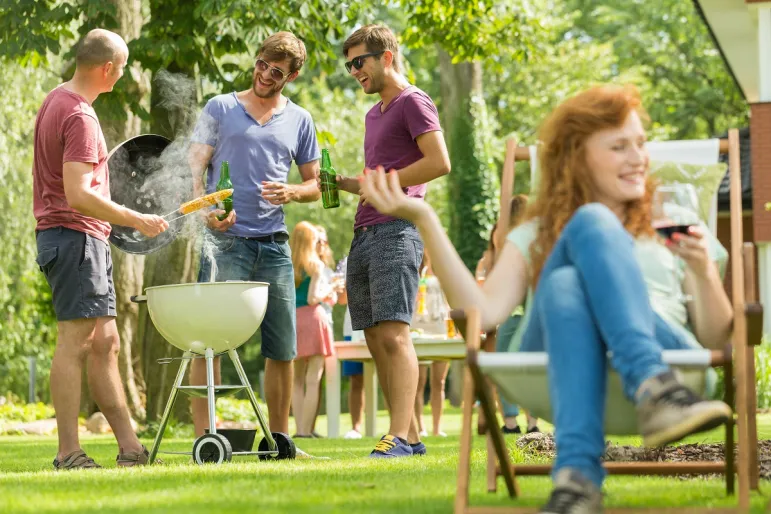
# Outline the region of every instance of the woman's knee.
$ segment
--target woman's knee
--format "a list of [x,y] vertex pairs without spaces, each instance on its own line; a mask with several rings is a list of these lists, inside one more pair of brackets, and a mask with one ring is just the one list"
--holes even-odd
[[536,297],[536,302],[538,307],[541,312],[548,312],[556,309],[557,311],[575,307],[577,302],[585,301],[580,276],[577,270],[574,266],[563,266],[551,272],[548,276],[544,277],[539,285],[539,293]]
[[617,215],[607,207],[600,203],[589,203],[578,208],[566,225],[564,232],[572,236],[579,235],[583,236],[590,234],[597,236],[609,241],[616,241],[620,234],[625,234],[631,242],[631,237],[626,230]]

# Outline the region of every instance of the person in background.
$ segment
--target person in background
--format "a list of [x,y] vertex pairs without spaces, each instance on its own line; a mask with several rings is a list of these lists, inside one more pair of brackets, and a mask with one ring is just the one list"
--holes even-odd
[[[340,297],[344,292],[344,280],[336,280],[334,271],[332,268],[335,264],[333,254],[328,239],[326,229],[321,225],[314,225],[320,237],[317,243],[317,250],[319,257],[325,266],[323,272],[326,283],[332,285],[332,292],[321,303],[327,315],[327,320],[330,331],[334,336],[333,306],[340,302]],[[315,428],[317,419],[321,408],[321,388],[319,388],[319,398],[317,404],[317,408],[311,426],[311,434],[315,439],[324,437],[318,433]]]
[[[424,405],[424,393],[430,368],[430,400],[432,416],[432,435],[446,437],[446,433],[441,430],[441,423],[445,398],[445,384],[449,368],[449,361],[434,361],[429,363],[420,363],[418,387],[415,399],[415,416],[420,436],[429,435],[424,425],[423,415]],[[431,269],[430,258],[425,250],[420,268],[420,275],[426,286],[425,313],[416,312],[415,317],[425,319],[429,325],[439,327],[445,331],[445,319],[448,315],[448,308],[438,280],[434,275]],[[415,326],[420,326],[420,320],[416,320]]]
[[[524,311],[523,306],[519,306],[509,318],[498,326],[495,351],[500,352],[508,351],[511,342],[522,319]],[[507,402],[499,392],[499,400],[504,419],[502,430],[505,434],[521,434],[522,431],[518,424],[517,419],[519,412],[518,406]],[[510,208],[509,231],[517,227],[524,217],[528,201],[528,197],[522,193],[514,196],[511,200]],[[538,419],[526,413],[527,423],[527,433],[540,432],[537,423]],[[499,254],[500,239],[495,237],[496,231],[494,227],[490,240],[493,249],[492,258]]]
[[294,382],[292,396],[292,408],[297,428],[295,437],[306,438],[312,437],[312,424],[318,407],[320,384],[324,368],[324,359],[334,353],[333,337],[322,302],[333,293],[332,285],[324,278],[324,269],[325,265],[319,257],[317,249],[319,233],[311,223],[301,222],[295,226],[290,239],[296,291],[297,321],[297,356],[294,362]]
[[[365,396],[363,363],[354,361],[342,361],[342,376],[350,378],[348,398],[349,411],[351,417],[352,429],[344,435],[344,439],[361,439],[363,432],[363,425],[365,401]],[[343,329],[344,341],[359,341],[364,340],[364,335],[363,331],[353,331],[351,324],[350,312],[347,307],[347,294],[344,290],[339,297],[339,303],[346,306]]]
[[[434,269],[452,308],[479,310],[482,330],[489,330],[505,320],[527,298],[524,317],[508,350],[548,353],[548,378],[557,450],[552,476],[555,488],[540,514],[582,514],[602,512],[604,475],[606,379],[610,367],[619,373],[625,396],[636,405],[639,432],[646,446],[661,446],[722,425],[732,418],[731,407],[720,401],[704,400],[682,383],[682,375],[663,361],[664,349],[718,348],[732,335],[733,310],[721,280],[720,265],[727,260],[727,252],[702,222],[666,239],[657,235],[653,227],[652,204],[657,183],[650,173],[644,121],[648,119],[635,87],[596,86],[562,102],[546,119],[539,132],[540,180],[536,198],[528,208],[525,221],[508,234],[494,269],[482,287],[477,283],[450,242],[435,212],[424,202],[405,196],[397,174],[366,170],[360,185],[368,200],[379,212],[407,219],[417,226],[430,254],[434,256]],[[686,302],[679,300],[687,292],[694,300]]]
[[132,429],[118,365],[119,339],[111,250],[108,240],[112,224],[133,227],[146,237],[154,237],[168,229],[168,223],[159,216],[142,214],[112,202],[110,196],[107,144],[92,104],[100,94],[110,92],[123,74],[128,58],[128,47],[119,35],[103,29],[92,29],[78,44],[75,56],[76,68],[72,78],[54,89],[47,95],[37,115],[34,130],[33,185],[33,213],[36,220],[37,263],[52,290],[52,301],[57,320],[57,341],[50,374],[51,394],[58,426],[58,452],[52,464],[57,471],[101,467],[81,449],[78,434],[82,374],[86,366],[90,393],[110,425],[119,445],[117,466],[145,465],[150,456]]

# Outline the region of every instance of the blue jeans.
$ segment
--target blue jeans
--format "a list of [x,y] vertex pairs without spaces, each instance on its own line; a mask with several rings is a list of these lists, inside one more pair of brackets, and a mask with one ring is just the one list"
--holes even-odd
[[[296,356],[296,298],[290,246],[287,242],[264,242],[208,232],[205,240],[214,242],[213,258],[216,264],[216,281],[239,280],[263,282],[269,283],[268,302],[264,318],[260,327],[262,343],[261,352],[264,357],[279,361],[292,361]],[[202,252],[198,281],[205,282],[210,281],[212,270],[211,255]]]
[[[505,352],[509,350],[510,343],[522,319],[522,315],[517,314],[511,316],[505,321],[499,325],[497,333],[496,344],[496,352]],[[510,403],[504,399],[503,395],[499,393],[499,398],[503,411],[504,417],[515,417],[519,415],[519,409],[517,405]]]
[[662,349],[685,349],[691,347],[672,328],[652,311],[645,282],[635,256],[633,239],[613,212],[599,204],[590,204],[579,208],[567,224],[544,265],[534,297],[533,313],[523,336],[522,351],[547,351],[549,358],[548,373],[549,389],[555,428],[557,452],[554,473],[565,467],[576,469],[600,487],[605,476],[600,459],[604,449],[604,433],[603,429],[608,359],[621,378],[626,396],[632,399],[643,380],[669,370],[662,358]]

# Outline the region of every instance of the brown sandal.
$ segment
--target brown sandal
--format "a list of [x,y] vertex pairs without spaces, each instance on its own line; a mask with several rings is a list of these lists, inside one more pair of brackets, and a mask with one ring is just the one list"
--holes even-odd
[[121,467],[131,467],[141,465],[147,465],[149,462],[149,452],[143,444],[141,452],[128,452],[124,453],[121,447],[120,452],[116,458],[117,465]]
[[93,459],[87,456],[83,450],[77,450],[77,451],[70,453],[61,460],[54,458],[53,465],[56,470],[91,469],[96,468],[101,468],[101,466],[95,463]]

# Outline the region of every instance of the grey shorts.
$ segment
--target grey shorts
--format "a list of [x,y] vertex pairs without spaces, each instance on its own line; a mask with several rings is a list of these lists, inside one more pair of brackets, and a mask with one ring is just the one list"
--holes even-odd
[[62,321],[86,318],[109,317],[116,317],[116,300],[112,274],[112,262],[109,244],[86,233],[61,227],[56,227],[37,232],[36,236],[38,253],[36,261],[52,289],[53,304],[57,320]]
[[346,285],[349,308],[353,330],[363,330],[374,326],[381,321],[399,321],[411,324],[417,295],[419,279],[419,267],[423,253],[423,243],[415,226],[405,220],[396,220],[357,229],[355,233],[348,259]]

